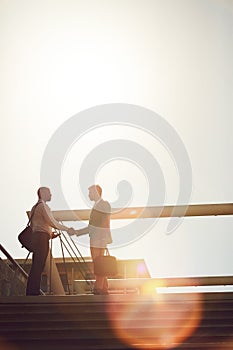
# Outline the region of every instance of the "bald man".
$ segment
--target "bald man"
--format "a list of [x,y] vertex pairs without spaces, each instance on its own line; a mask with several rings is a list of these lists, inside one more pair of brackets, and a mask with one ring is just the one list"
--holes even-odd
[[37,192],[38,196],[38,202],[33,207],[31,211],[31,215],[33,214],[31,224],[33,235],[33,241],[34,249],[32,259],[32,264],[27,283],[26,295],[40,295],[40,287],[41,277],[45,264],[49,249],[49,241],[52,236],[52,228],[53,228],[68,232],[71,235],[73,229],[61,224],[54,218],[50,209],[46,203],[51,200],[51,193],[49,188],[45,187],[40,187]]

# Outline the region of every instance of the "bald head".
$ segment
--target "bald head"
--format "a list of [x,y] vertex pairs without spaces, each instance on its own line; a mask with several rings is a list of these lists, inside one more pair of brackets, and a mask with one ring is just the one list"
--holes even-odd
[[40,187],[37,192],[39,200],[40,199],[41,199],[46,202],[51,200],[51,193],[49,188],[45,187]]

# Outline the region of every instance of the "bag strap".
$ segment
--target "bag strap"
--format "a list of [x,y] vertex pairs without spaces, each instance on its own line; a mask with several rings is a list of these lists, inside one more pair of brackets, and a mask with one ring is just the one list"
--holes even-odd
[[32,218],[35,212],[35,210],[38,205],[38,204],[42,203],[38,201],[35,205],[32,212],[28,222],[27,225],[28,227],[30,225]]
[[110,254],[108,248],[106,246],[105,251],[107,256],[111,255]]

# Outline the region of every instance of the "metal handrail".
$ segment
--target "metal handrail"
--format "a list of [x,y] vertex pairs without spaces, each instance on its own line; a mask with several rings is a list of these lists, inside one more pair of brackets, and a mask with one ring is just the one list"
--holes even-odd
[[[26,281],[28,279],[28,275],[27,273],[17,262],[8,252],[2,245],[1,243],[0,246],[0,250],[12,264],[15,268],[19,270],[21,274],[25,277]],[[40,288],[40,294],[45,295],[45,294]]]
[[28,274],[27,273],[16,261],[7,251],[2,245],[1,243],[0,245],[0,249],[2,252],[6,257],[14,266],[15,268],[19,269],[19,270],[26,279],[28,278]]

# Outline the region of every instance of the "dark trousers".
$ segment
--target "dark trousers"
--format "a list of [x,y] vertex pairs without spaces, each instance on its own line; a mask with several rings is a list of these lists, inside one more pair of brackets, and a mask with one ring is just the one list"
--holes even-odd
[[[106,276],[95,275],[96,279],[94,286],[94,290],[102,292],[107,292],[108,290],[108,280]],[[94,262],[95,258],[99,256],[103,256],[106,248],[104,248],[90,247],[92,259],[94,264]]]
[[40,290],[41,276],[44,269],[45,264],[49,249],[49,239],[50,237],[48,233],[44,232],[34,232],[33,235],[33,243],[35,248],[33,253],[32,260],[32,264],[27,283],[26,294],[27,295],[38,295],[40,294]]

